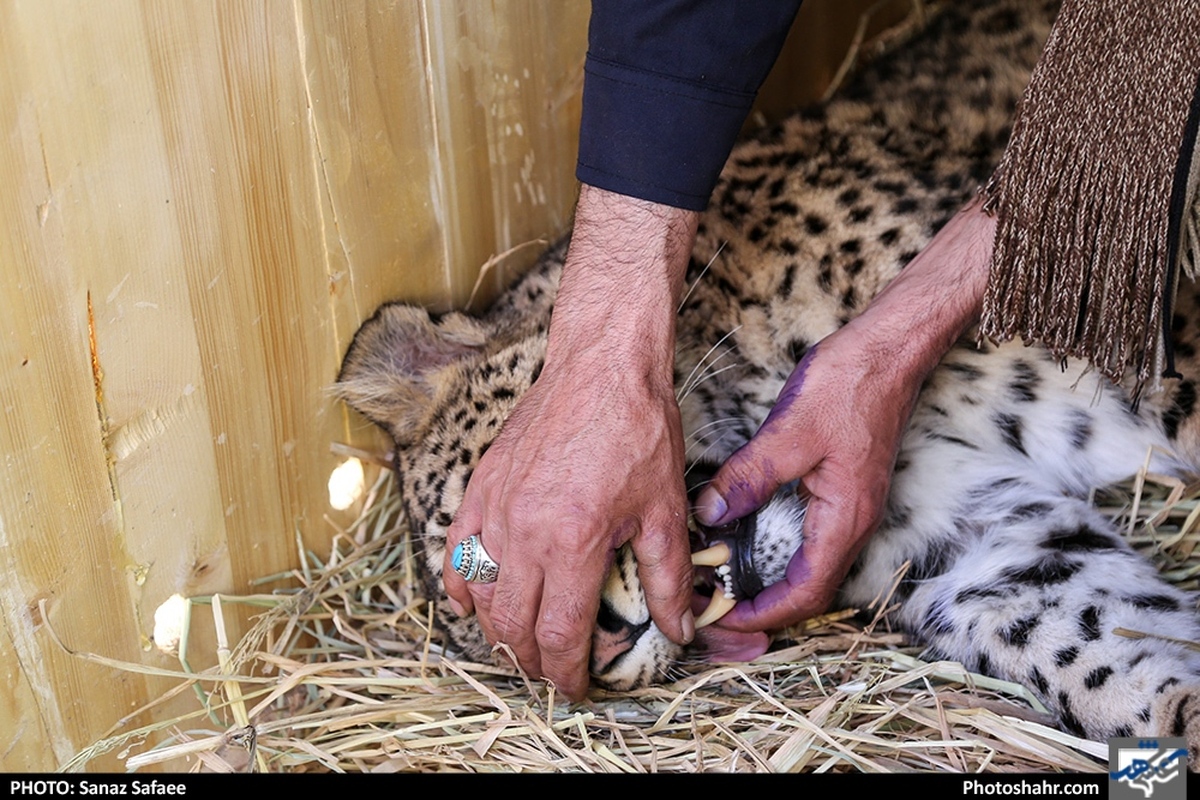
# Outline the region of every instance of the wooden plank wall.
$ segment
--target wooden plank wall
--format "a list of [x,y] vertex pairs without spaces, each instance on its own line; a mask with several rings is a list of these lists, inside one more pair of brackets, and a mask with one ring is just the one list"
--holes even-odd
[[[118,671],[71,656],[53,642],[49,628],[71,649],[164,668],[178,667],[151,644],[154,610],[171,594],[247,593],[252,580],[296,564],[296,539],[321,552],[340,517],[326,503],[331,441],[369,437],[364,424],[330,403],[325,392],[351,333],[379,302],[397,296],[443,308],[464,303],[488,257],[565,230],[576,190],[573,170],[588,4],[582,0],[433,1],[123,0],[83,5],[65,0],[10,0],[0,5],[0,115],[7,145],[0,149],[0,385],[0,627],[0,659],[9,675],[0,692],[0,771],[51,770],[172,685],[172,681]],[[863,3],[825,1],[804,10],[818,43],[792,43],[811,75],[772,91],[776,105],[807,97],[842,57],[827,18],[840,16],[843,48]],[[486,296],[537,253],[528,246],[485,282]],[[200,667],[212,651],[212,637],[201,629],[192,645]],[[167,718],[196,703],[186,697],[154,713]],[[111,754],[90,768],[119,768]]]

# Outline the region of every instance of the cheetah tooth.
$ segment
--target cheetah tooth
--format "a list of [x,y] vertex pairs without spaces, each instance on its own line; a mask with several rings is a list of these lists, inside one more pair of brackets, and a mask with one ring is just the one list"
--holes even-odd
[[724,616],[735,606],[737,601],[725,594],[724,590],[719,586],[714,589],[711,602],[705,610],[695,621],[695,627],[699,629],[715,622]]
[[691,555],[693,566],[703,566],[718,567],[726,564],[730,561],[732,553],[728,545],[724,543],[718,543],[704,550],[698,551]]

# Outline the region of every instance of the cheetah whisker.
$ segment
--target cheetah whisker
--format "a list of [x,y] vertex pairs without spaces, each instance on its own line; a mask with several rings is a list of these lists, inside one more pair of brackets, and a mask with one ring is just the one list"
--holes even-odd
[[718,567],[729,562],[732,556],[732,552],[728,545],[724,543],[718,543],[706,549],[692,553],[691,558],[694,566],[701,566]]
[[[708,358],[730,337],[735,333],[739,331],[741,326],[738,326],[721,337],[717,342],[712,345],[704,355],[700,358],[687,377],[683,382],[684,389],[679,393],[677,393],[677,402],[688,395],[694,386],[693,381],[699,370],[706,369],[711,366],[705,364]],[[712,363],[714,364],[730,352],[732,352],[732,348],[720,354]]]
[[[692,441],[686,448],[685,455],[693,461],[685,470],[685,476],[689,475],[693,468],[697,467],[702,461],[706,459],[709,453],[722,442],[724,436],[723,432],[717,439],[707,444],[697,440]],[[693,449],[699,445],[704,445],[704,449],[697,454],[693,454]]]
[[729,364],[718,369],[712,369],[716,362],[714,360],[703,373],[702,372],[688,389],[684,396],[685,397],[705,382],[713,379],[724,372],[741,366],[741,363]]
[[736,604],[736,600],[726,595],[722,588],[718,586],[714,590],[711,602],[705,610],[694,622],[697,629],[705,627],[717,621],[726,615]]
[[713,255],[690,286],[681,301],[677,310],[677,313],[681,312],[684,306],[695,288],[707,272],[724,249],[726,242],[722,241]]

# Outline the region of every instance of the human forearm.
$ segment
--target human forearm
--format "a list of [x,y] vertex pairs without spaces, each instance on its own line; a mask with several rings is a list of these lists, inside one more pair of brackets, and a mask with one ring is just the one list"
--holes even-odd
[[572,364],[595,353],[616,371],[633,368],[640,373],[669,377],[672,364],[676,310],[699,216],[696,212],[660,205],[584,185],[581,190],[571,247],[561,283],[551,327],[546,362]]

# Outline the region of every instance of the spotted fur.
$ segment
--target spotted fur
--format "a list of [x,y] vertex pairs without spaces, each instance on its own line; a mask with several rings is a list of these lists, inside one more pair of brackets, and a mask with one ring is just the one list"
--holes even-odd
[[[1121,637],[1118,628],[1200,641],[1195,600],[1165,583],[1085,500],[1090,489],[1129,477],[1154,447],[1154,470],[1180,474],[1200,464],[1195,417],[1197,370],[1195,317],[1180,311],[1175,330],[1181,378],[1135,405],[1122,390],[1032,347],[959,344],[925,385],[903,442],[883,524],[840,591],[839,603],[861,607],[909,565],[895,595],[902,601],[895,620],[928,645],[928,657],[958,660],[971,669],[1030,686],[1068,729],[1093,737],[1178,733],[1200,743],[1200,658],[1164,639]],[[704,217],[688,275],[691,289],[679,312],[677,377],[689,462],[719,463],[754,434],[797,360],[816,342],[859,313],[987,178],[1005,143],[1014,107],[1048,30],[1054,3],[1033,0],[996,0],[955,5],[934,20],[922,39],[870,67],[839,99],[793,117],[736,147]],[[566,245],[559,244],[480,319],[453,314],[435,318],[408,306],[385,305],[360,330],[347,356],[340,385],[344,397],[394,436],[406,507],[422,551],[427,593],[438,600],[445,535],[475,464],[542,366],[546,331]],[[682,653],[655,629],[647,614],[631,555],[622,553],[605,588],[594,651],[614,636],[624,643],[615,657],[592,660],[595,679],[615,688],[640,685],[662,675]],[[756,519],[755,557],[768,580],[779,576],[801,539],[796,492],[781,492]],[[468,657],[487,659],[490,649],[472,620],[459,620],[439,601],[438,621]],[[1181,294],[1181,308],[1194,307],[1190,287]]]

